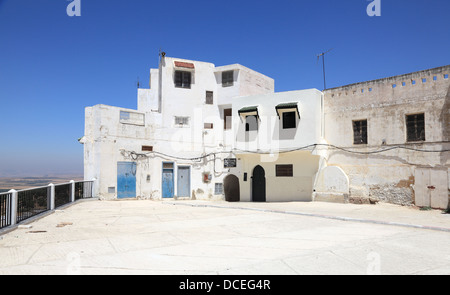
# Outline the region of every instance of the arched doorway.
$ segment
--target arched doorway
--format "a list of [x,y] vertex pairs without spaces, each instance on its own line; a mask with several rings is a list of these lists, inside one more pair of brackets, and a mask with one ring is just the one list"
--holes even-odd
[[239,202],[240,200],[240,194],[239,179],[235,175],[229,174],[224,180],[224,186],[225,200],[229,202]]
[[259,165],[254,168],[252,176],[252,201],[255,202],[265,202],[266,200],[266,189],[265,170]]

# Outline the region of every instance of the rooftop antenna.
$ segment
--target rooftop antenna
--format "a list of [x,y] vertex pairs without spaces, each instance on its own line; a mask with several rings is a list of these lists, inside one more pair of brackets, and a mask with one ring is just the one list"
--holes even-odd
[[320,57],[322,57],[323,65],[323,70],[324,86],[324,91],[326,88],[326,82],[325,65],[325,54],[326,54],[333,50],[333,48],[325,52],[323,52],[317,55],[317,62],[319,62]]
[[140,81],[138,76],[137,78],[137,87],[139,90],[140,86]]

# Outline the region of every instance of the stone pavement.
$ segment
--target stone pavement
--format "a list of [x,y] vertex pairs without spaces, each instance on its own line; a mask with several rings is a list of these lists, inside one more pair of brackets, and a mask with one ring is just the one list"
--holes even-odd
[[222,274],[279,274],[283,275],[312,274],[450,274],[450,215],[438,210],[422,211],[412,208],[386,204],[360,205],[313,202],[263,203],[232,203],[217,201],[176,201],[172,200],[156,201],[141,200],[109,201],[88,200],[79,202],[33,222],[29,224],[29,228],[23,226],[0,236],[0,275],[17,274]]

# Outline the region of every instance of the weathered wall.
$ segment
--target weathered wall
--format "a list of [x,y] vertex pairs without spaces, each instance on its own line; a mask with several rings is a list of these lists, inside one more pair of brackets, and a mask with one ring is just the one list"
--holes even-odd
[[[349,177],[350,183],[350,199],[356,202],[370,198],[400,204],[414,204],[414,171],[416,167],[449,167],[448,153],[428,153],[406,149],[393,149],[384,153],[362,154],[368,152],[400,146],[412,149],[431,150],[438,150],[449,149],[449,93],[450,81],[447,76],[450,71],[450,66],[439,68],[398,76],[349,85],[324,91],[325,107],[325,137],[328,143],[356,152],[352,153],[330,148],[328,152],[327,160],[329,165],[337,165],[343,169]],[[425,113],[425,132],[426,140],[422,142],[406,142],[406,114]],[[352,120],[367,120],[368,143],[360,145],[353,144],[353,133]]]

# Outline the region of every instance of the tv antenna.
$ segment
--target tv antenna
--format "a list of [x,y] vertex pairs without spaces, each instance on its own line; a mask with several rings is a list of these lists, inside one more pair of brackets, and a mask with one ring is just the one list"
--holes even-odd
[[322,57],[323,65],[323,70],[324,86],[324,91],[326,88],[326,81],[325,64],[325,54],[326,54],[333,50],[335,48],[332,48],[325,52],[323,52],[317,55],[317,62],[319,62],[320,57]]

